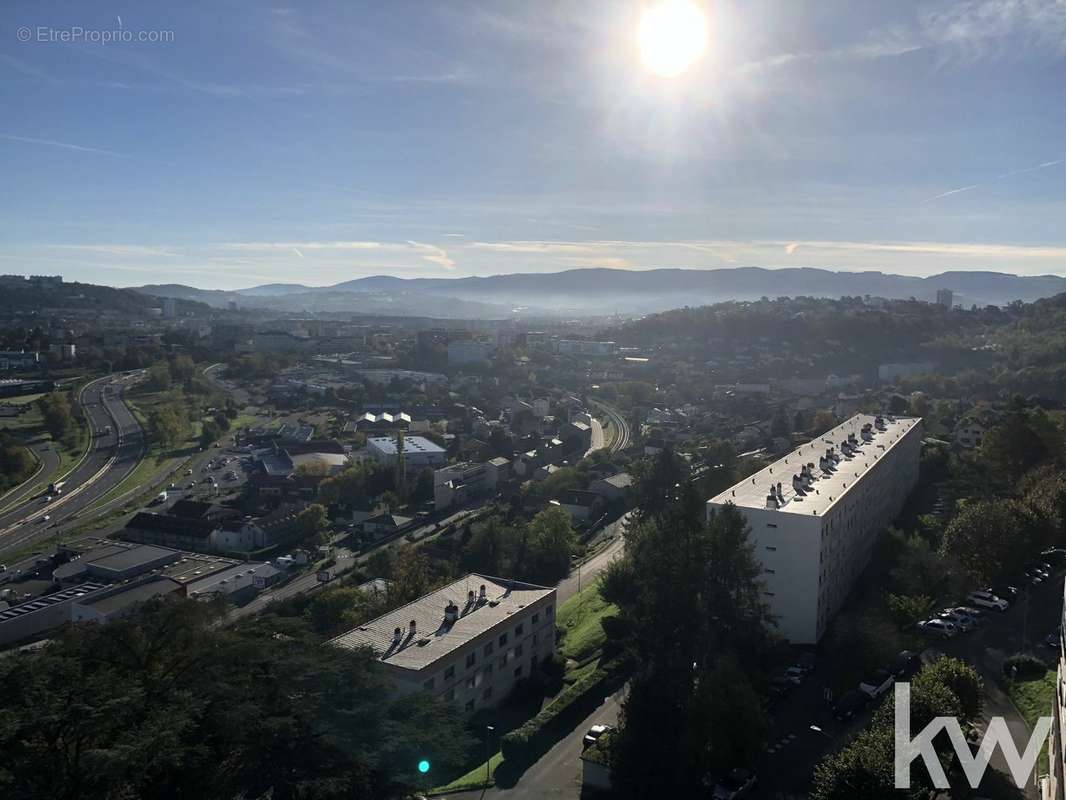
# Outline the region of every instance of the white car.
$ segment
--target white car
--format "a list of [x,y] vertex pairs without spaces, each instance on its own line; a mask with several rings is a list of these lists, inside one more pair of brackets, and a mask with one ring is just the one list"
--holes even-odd
[[973,592],[966,598],[968,602],[980,608],[989,609],[1004,612],[1011,606],[1009,602],[987,591],[982,590]]
[[859,689],[866,694],[872,699],[875,699],[889,690],[892,686],[894,682],[892,674],[884,670],[877,670],[860,683]]
[[937,636],[941,638],[952,638],[958,633],[958,629],[951,623],[945,620],[939,619],[933,619],[919,623],[918,627],[920,631],[928,635]]
[[590,727],[583,738],[583,749],[586,749],[594,744],[601,736],[613,727],[603,724],[598,724]]

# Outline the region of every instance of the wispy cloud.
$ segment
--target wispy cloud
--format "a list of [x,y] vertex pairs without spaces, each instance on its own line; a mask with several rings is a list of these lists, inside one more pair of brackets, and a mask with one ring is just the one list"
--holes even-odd
[[127,155],[110,150],[54,140],[32,137],[27,137],[8,134],[0,134],[0,139],[18,143],[52,147],[74,151],[123,158],[127,158]]

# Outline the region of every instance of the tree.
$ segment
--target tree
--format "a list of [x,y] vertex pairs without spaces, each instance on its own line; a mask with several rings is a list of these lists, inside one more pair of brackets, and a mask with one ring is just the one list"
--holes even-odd
[[325,533],[329,527],[329,519],[326,508],[320,504],[313,503],[301,511],[296,518],[296,525],[301,540],[308,544],[317,544],[321,542]]
[[201,431],[201,435],[199,440],[202,447],[207,447],[220,438],[222,434],[220,426],[212,419],[208,419],[203,422]]
[[493,515],[483,522],[475,526],[461,554],[461,564],[465,570],[492,575],[504,575],[512,572],[511,564],[517,550],[517,533],[514,528],[508,525],[497,515]]
[[820,436],[835,427],[837,423],[835,416],[831,411],[825,410],[819,410],[813,417],[809,432],[814,436]]
[[163,448],[170,449],[183,442],[189,433],[189,425],[184,409],[177,403],[171,402],[154,407],[148,413],[148,426],[150,434]]
[[[665,499],[652,511],[643,510],[625,532],[627,565],[611,567],[601,591],[620,606],[621,615],[629,621],[631,633],[626,639],[627,650],[637,670],[623,705],[622,726],[612,742],[614,784],[625,797],[678,796],[699,793],[706,770],[730,762],[730,766],[748,766],[761,741],[764,722],[761,707],[745,676],[739,683],[735,675],[759,675],[771,642],[770,615],[762,599],[761,570],[748,537],[750,533],[743,515],[730,504],[705,520],[703,495],[688,483],[669,483],[670,464],[666,463],[641,475],[641,481],[662,482],[669,486]],[[728,736],[715,732],[723,714],[743,713],[746,719]],[[717,694],[713,684],[725,678],[737,695]]]
[[783,406],[778,408],[771,419],[771,423],[770,432],[772,437],[788,439],[791,434],[791,427],[789,418],[786,410]]
[[434,697],[397,698],[372,651],[324,646],[318,640],[276,639],[270,630],[216,625],[219,607],[191,600],[148,603],[132,617],[107,624],[70,627],[55,637],[47,648],[0,661],[0,784],[9,800],[141,797],[222,799],[237,797],[312,798],[378,797],[390,800],[408,796],[419,786],[418,759],[429,756],[440,771],[459,765],[472,743],[456,713]]
[[172,384],[172,375],[168,364],[164,360],[151,365],[147,370],[146,386],[151,390],[156,391],[164,391],[170,388]]
[[41,397],[38,401],[38,406],[41,411],[45,428],[51,435],[53,440],[58,441],[67,437],[68,433],[72,430],[74,423],[71,404],[67,394],[60,392],[53,392]]
[[980,500],[967,502],[944,531],[942,553],[954,557],[974,580],[984,583],[992,583],[1021,572],[1030,556],[1043,545],[1045,538],[1031,509],[1014,499]]
[[531,580],[552,586],[569,573],[571,556],[576,545],[576,541],[569,515],[560,507],[554,506],[537,513],[529,523],[528,540]]

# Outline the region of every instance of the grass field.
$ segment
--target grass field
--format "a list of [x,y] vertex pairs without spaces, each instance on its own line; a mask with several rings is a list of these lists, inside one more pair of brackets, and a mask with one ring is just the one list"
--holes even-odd
[[[1007,692],[1012,701],[1021,713],[1031,730],[1040,717],[1050,715],[1056,692],[1056,670],[1050,669],[1043,676],[1030,680],[1019,680],[1008,683]],[[1047,744],[1045,741],[1038,768],[1040,774],[1046,774],[1048,770],[1048,761]]]
[[571,597],[559,606],[556,623],[563,633],[563,638],[558,651],[565,658],[580,662],[587,660],[600,650],[606,638],[601,623],[602,618],[618,613],[617,607],[604,601],[598,592],[599,581],[593,581],[590,585]]
[[[490,758],[487,769],[485,763],[480,764],[464,775],[459,777],[447,784],[431,790],[428,794],[433,795],[480,789],[486,785],[490,786],[494,785],[494,779],[495,771],[503,761],[501,752],[497,752]],[[486,770],[488,774],[488,781],[486,784]]]

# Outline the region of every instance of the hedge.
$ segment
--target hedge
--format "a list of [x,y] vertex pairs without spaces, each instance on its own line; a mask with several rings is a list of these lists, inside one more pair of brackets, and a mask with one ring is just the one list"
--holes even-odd
[[572,724],[574,715],[587,713],[586,707],[592,701],[599,702],[602,698],[602,692],[622,674],[620,658],[599,667],[563,690],[552,702],[526,723],[505,735],[501,741],[501,751],[505,760],[529,762],[548,749],[569,720]]

